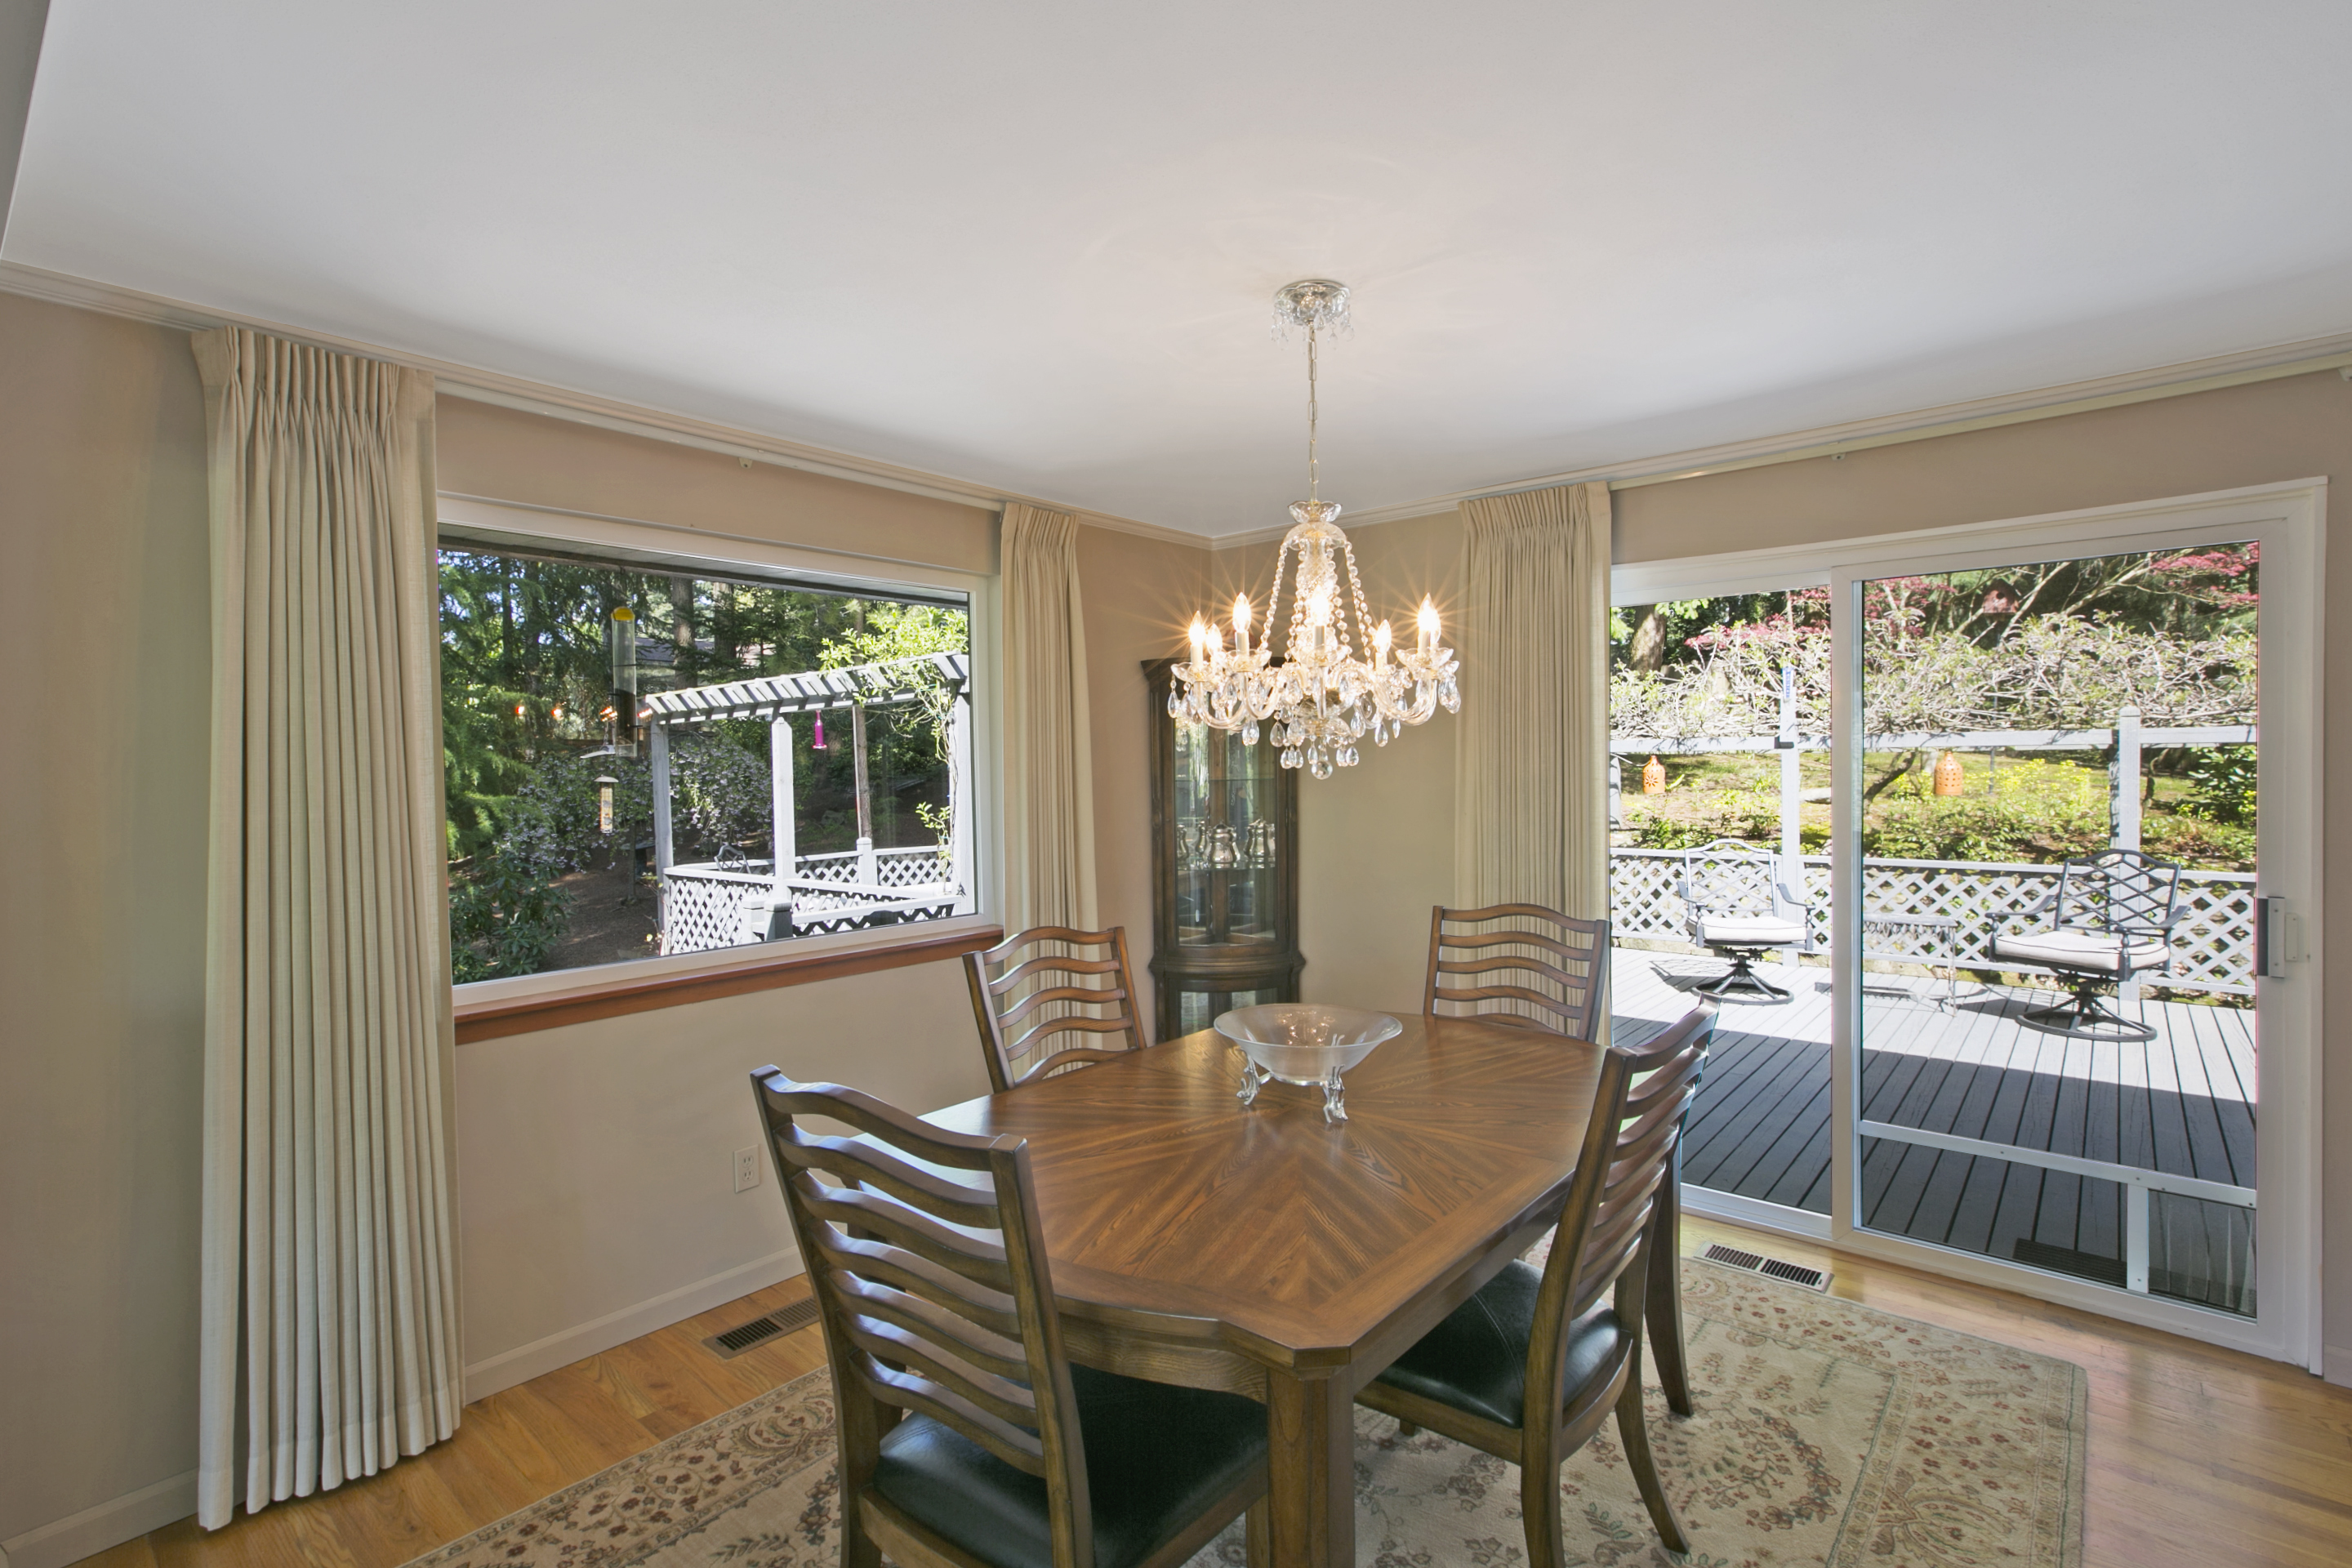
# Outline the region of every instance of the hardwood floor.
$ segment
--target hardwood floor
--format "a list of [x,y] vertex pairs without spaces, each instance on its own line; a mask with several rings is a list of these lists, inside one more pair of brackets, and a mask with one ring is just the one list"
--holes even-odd
[[393,1568],[824,1364],[820,1336],[813,1326],[722,1361],[699,1342],[703,1338],[807,1297],[806,1280],[798,1278],[470,1404],[454,1438],[373,1478],[320,1495],[274,1505],[213,1533],[199,1529],[192,1517],[83,1561],[86,1568]]
[[[1716,1222],[1685,1218],[1686,1252],[1717,1239],[1833,1271],[1832,1293],[1906,1316],[2076,1362],[2090,1379],[2086,1568],[2168,1568],[2173,1564],[2225,1564],[2231,1568],[2339,1568],[2352,1562],[2352,1394],[2288,1367],[2051,1305]],[[806,1294],[795,1279],[471,1405],[455,1439],[369,1480],[270,1509],[209,1535],[188,1519],[85,1561],[84,1568],[225,1568],[228,1565],[391,1568],[823,1363],[814,1327],[721,1363],[698,1340]]]

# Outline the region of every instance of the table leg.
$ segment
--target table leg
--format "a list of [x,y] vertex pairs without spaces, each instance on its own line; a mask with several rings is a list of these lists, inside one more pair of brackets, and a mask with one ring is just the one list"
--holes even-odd
[[1268,1369],[1269,1489],[1267,1500],[1275,1568],[1355,1568],[1352,1396],[1346,1378],[1303,1379]]

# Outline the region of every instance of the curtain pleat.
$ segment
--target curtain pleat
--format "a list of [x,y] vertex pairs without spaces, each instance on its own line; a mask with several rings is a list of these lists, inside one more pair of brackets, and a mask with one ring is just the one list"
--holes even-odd
[[1464,908],[1527,901],[1590,920],[1609,914],[1607,819],[1609,493],[1605,483],[1588,483],[1464,501],[1461,713],[1456,824],[1456,903]]
[[433,382],[428,374],[229,328],[194,337],[207,397],[215,613],[201,1319],[199,1521],[217,1529],[234,1514],[373,1473],[454,1433],[461,1401],[447,1100],[454,1056],[446,954],[432,438]]
[[1053,924],[1097,929],[1095,845],[1085,635],[1077,571],[1076,519],[1068,514],[1013,502],[1005,510],[1003,536],[1007,862],[1004,879],[1008,930]]

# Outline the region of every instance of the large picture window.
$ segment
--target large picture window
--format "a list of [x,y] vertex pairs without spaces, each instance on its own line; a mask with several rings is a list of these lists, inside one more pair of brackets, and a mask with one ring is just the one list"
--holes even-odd
[[439,558],[452,972],[458,984],[829,934],[973,911],[969,606],[961,595],[929,588],[853,591],[775,577],[712,574],[708,566],[594,559],[565,550],[446,539]]

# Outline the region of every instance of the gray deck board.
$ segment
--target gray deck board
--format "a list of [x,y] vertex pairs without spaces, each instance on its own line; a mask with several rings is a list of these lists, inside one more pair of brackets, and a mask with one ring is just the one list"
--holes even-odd
[[[2023,1024],[2016,1015],[2056,999],[2053,992],[1965,991],[1955,1007],[1881,993],[1875,983],[1864,998],[1862,1100],[1866,1119],[2247,1185],[2254,1173],[2256,1042],[2252,1011],[2147,1001],[2144,1016],[2158,1033],[2147,1045],[2069,1037]],[[1766,977],[1795,992],[1786,1004],[1727,1003],[1685,1134],[1685,1177],[1690,1184],[1824,1214],[1830,1206],[1832,1005],[1825,969],[1764,966]],[[2119,1187],[2005,1162],[1882,1142],[1867,1148],[1863,1163],[1864,1225],[2006,1258],[2021,1237],[2107,1258],[2121,1256]],[[1690,1008],[1696,984],[1723,972],[1719,962],[1695,956],[1620,948],[1612,963],[1612,1038],[1637,1045]]]

